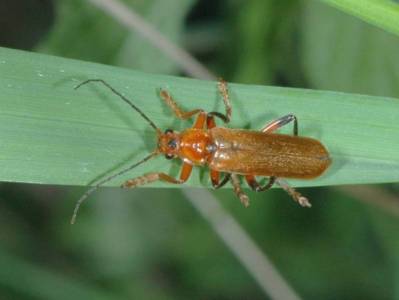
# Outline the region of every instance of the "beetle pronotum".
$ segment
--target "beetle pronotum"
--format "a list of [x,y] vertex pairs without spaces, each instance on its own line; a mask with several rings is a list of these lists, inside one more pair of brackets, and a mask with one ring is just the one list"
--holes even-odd
[[[163,172],[153,172],[125,181],[121,186],[125,188],[132,188],[160,180],[175,184],[181,184],[187,181],[194,165],[209,167],[212,186],[216,189],[221,187],[230,180],[233,186],[234,191],[245,206],[249,206],[249,197],[242,191],[238,175],[242,175],[252,189],[259,192],[270,189],[274,183],[279,185],[291,195],[294,200],[302,206],[310,207],[310,202],[281,178],[310,179],[320,176],[327,169],[331,162],[329,154],[325,147],[317,140],[310,138],[298,136],[298,122],[295,115],[289,114],[275,120],[267,124],[259,131],[239,129],[233,129],[216,126],[215,117],[219,118],[227,124],[230,120],[232,111],[226,81],[219,80],[218,88],[225,105],[225,114],[217,112],[206,112],[201,109],[186,111],[181,110],[167,90],[160,90],[160,96],[172,110],[177,118],[185,120],[197,115],[193,127],[179,132],[167,128],[163,133],[147,115],[128,99],[102,79],[89,79],[78,85],[75,89],[91,82],[101,83],[140,114],[156,132],[158,141],[156,149],[142,160],[117,173],[102,180],[83,194],[76,204],[71,223],[75,222],[78,210],[82,202],[92,193],[105,183],[131,170],[141,164],[160,154],[164,154],[167,159],[178,158],[183,161],[180,175],[177,179]],[[293,135],[274,133],[277,129],[293,121]],[[268,177],[268,182],[263,186],[257,181],[256,176]],[[224,177],[220,181],[220,173],[224,173]]]

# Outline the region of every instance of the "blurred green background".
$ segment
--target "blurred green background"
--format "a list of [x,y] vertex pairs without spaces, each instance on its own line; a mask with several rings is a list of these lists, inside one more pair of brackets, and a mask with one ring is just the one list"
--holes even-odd
[[[84,204],[76,226],[70,226],[68,222],[76,200],[86,189],[81,187],[61,187],[3,183],[0,188],[0,299],[263,299],[267,298],[250,275],[178,189],[141,189],[129,191],[104,188]],[[386,96],[399,97],[399,38],[316,1],[238,0],[124,0],[126,4],[138,12],[172,40],[192,53],[214,73],[234,82],[332,90]],[[314,202],[311,210],[301,209],[280,189],[258,194],[248,191],[252,201],[249,209],[244,209],[230,189],[213,192],[222,204],[234,216],[269,257],[298,294],[305,299],[399,299],[398,277],[399,265],[398,219],[337,189],[318,188],[302,190]],[[0,7],[0,46],[22,49],[164,74],[184,75],[177,66],[140,36],[130,33],[107,14],[83,0],[2,0]],[[382,186],[386,191],[398,194],[398,184]]]

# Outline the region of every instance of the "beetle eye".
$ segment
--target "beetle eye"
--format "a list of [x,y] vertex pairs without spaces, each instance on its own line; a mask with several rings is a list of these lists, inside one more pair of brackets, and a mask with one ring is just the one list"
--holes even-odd
[[176,140],[173,139],[169,141],[168,144],[169,148],[174,149],[176,149],[177,145],[177,144]]
[[165,132],[165,134],[172,133],[173,133],[173,130],[171,129],[166,129]]
[[165,158],[169,160],[173,158],[175,156],[171,154],[165,154]]

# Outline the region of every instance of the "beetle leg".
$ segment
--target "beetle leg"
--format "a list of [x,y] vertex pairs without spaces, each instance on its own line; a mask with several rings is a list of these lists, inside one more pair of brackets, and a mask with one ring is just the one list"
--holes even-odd
[[303,196],[293,188],[284,180],[280,178],[277,178],[276,180],[276,184],[277,184],[282,188],[298,203],[303,207],[311,207],[311,204],[307,198]]
[[214,189],[218,189],[225,185],[230,178],[231,175],[227,173],[226,172],[223,178],[222,181],[219,181],[220,177],[219,179],[220,172],[215,170],[210,170],[210,174],[212,185]]
[[204,111],[200,112],[193,126],[193,128],[199,129],[203,129],[205,124],[207,120],[207,115]]
[[219,91],[222,96],[225,107],[225,112],[226,110],[225,116],[227,120],[227,124],[230,121],[231,117],[232,109],[229,97],[227,82],[220,78],[219,80],[218,87]]
[[294,122],[293,131],[294,136],[298,136],[298,123],[297,118],[294,114],[289,114],[277,119],[266,125],[260,130],[265,133],[270,133],[284,126],[293,121]]
[[182,169],[181,172],[179,179],[177,179],[167,174],[159,172],[160,173],[148,173],[148,174],[125,181],[121,186],[121,187],[126,188],[134,188],[138,186],[144,185],[159,180],[164,181],[175,184],[181,184],[187,181],[187,180],[191,174],[192,168],[193,166],[187,163],[183,163]]
[[227,82],[220,78],[218,84],[218,89],[223,100],[225,107],[225,114],[223,114],[219,112],[211,112],[207,114],[210,116],[214,116],[218,117],[224,121],[225,123],[229,123],[231,118],[232,109],[229,97]]
[[276,178],[277,177],[271,176],[269,179],[268,183],[267,183],[263,186],[260,185],[257,181],[254,175],[246,175],[245,178],[248,184],[251,188],[257,192],[265,191],[271,188],[275,182]]
[[183,111],[177,104],[169,93],[168,91],[161,89],[160,92],[160,96],[165,102],[173,111],[176,117],[183,120],[186,120],[195,115],[203,111],[202,109],[197,109],[190,111]]
[[249,205],[249,197],[242,191],[239,179],[237,174],[231,174],[230,180],[233,186],[233,189],[236,194],[240,200],[242,204],[246,207],[250,206]]
[[207,129],[210,129],[216,127],[216,125],[215,120],[213,115],[210,115],[208,112],[206,120],[207,125]]

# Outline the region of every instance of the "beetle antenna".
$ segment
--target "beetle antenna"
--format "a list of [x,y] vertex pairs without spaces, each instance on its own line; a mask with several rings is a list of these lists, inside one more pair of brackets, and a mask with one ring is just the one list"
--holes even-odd
[[75,206],[73,214],[70,222],[72,225],[75,223],[79,209],[83,201],[105,183],[106,183],[115,178],[133,169],[143,163],[149,160],[159,154],[159,152],[158,151],[154,151],[149,155],[148,156],[125,169],[122,170],[117,173],[110,176],[102,180],[95,185],[93,186],[89,189],[80,197]]
[[149,117],[140,109],[127,98],[122,94],[115,89],[109,84],[105,81],[101,79],[89,79],[85,81],[84,81],[76,86],[74,89],[76,90],[82,86],[87,84],[91,82],[97,82],[101,83],[115,94],[118,96],[125,102],[129,105],[136,111],[148,122],[151,127],[155,129],[158,135],[162,133],[161,131]]

